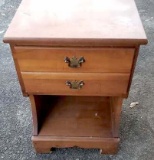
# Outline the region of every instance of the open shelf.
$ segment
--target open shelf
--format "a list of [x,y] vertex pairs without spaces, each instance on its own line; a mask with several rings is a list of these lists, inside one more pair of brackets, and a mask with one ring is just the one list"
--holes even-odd
[[[45,109],[46,113],[44,114],[44,118],[42,118],[42,122],[40,124],[39,136],[52,136],[73,137],[99,137],[108,138],[112,137],[111,113],[111,111],[108,98],[98,97],[89,97],[61,96],[48,96],[48,100],[44,100],[47,102],[42,102],[42,104],[46,104]],[[43,106],[40,107],[42,107],[42,111],[43,111]]]
[[34,133],[32,138],[33,144],[37,152],[42,153],[49,153],[50,150],[55,147],[58,148],[74,147],[75,146],[83,148],[100,148],[105,154],[112,153],[116,153],[118,148],[119,140],[118,136],[119,120],[118,118],[120,113],[121,107],[122,99],[117,97],[101,97],[83,96],[85,97],[79,96],[60,96],[38,95],[33,95],[30,97],[32,105],[33,120],[34,128]]

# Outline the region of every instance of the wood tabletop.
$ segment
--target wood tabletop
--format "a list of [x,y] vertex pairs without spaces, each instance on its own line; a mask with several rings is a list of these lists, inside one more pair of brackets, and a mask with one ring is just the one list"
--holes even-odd
[[15,43],[22,42],[24,43],[33,42],[42,44],[47,42],[52,44],[57,43],[55,44],[71,43],[72,45],[81,42],[94,43],[98,42],[100,44],[116,44],[120,43],[141,44],[147,44],[147,39],[140,19],[134,0],[106,0],[108,1],[100,0],[55,0],[23,0],[4,37],[4,42]]

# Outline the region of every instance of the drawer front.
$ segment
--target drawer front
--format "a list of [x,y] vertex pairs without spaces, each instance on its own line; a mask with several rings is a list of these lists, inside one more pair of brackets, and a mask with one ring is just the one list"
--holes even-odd
[[14,57],[17,59],[20,69],[23,72],[74,72],[74,73],[78,72],[103,73],[130,73],[134,56],[134,49],[132,48],[77,48],[62,48],[32,47],[15,47]]
[[104,96],[121,96],[126,95],[127,91],[128,84],[129,78],[129,74],[123,74],[107,73],[103,74],[99,73],[92,74],[94,73],[85,73],[87,74],[81,73],[76,74],[74,73],[52,73],[22,72],[22,76],[26,92],[32,94],[41,94],[62,95],[89,95],[93,96],[97,95]]

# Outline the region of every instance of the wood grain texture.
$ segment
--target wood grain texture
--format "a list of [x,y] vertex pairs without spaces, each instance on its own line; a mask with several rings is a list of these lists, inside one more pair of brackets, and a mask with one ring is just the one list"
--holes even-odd
[[[92,72],[107,73],[128,73],[131,71],[133,59],[134,57],[134,49],[132,48],[64,48],[36,47],[15,47],[15,51],[14,56],[18,59],[18,63],[22,72],[75,72],[87,72],[94,73]],[[72,68],[68,67],[68,64],[64,62],[65,57],[69,57],[70,59],[75,56],[77,58],[84,57],[85,61],[80,68]]]
[[14,62],[15,67],[17,74],[20,85],[23,95],[24,96],[28,96],[27,92],[26,94],[25,92],[25,88],[22,77],[21,76],[21,72],[20,67],[18,61],[14,55],[15,51],[14,49],[14,45],[11,45],[10,43],[10,49],[11,49]]
[[111,111],[112,127],[112,133],[114,138],[118,138],[119,136],[119,134],[120,120],[122,108],[123,98],[121,97],[110,97],[110,103]]
[[31,104],[32,119],[33,123],[33,134],[34,136],[38,135],[38,119],[39,121],[38,116],[38,109],[39,111],[38,106],[39,108],[38,104],[35,100],[33,95],[29,95],[30,100]]
[[134,72],[136,65],[137,60],[139,52],[140,46],[136,46],[135,51],[135,52],[132,65],[130,77],[130,80],[129,80],[127,92],[129,93],[132,81],[134,73]]
[[58,148],[75,147],[73,146],[84,148],[99,148],[103,154],[113,154],[117,152],[119,142],[119,138],[113,138],[112,125],[112,117],[110,102],[110,97],[96,97],[90,98],[92,97],[72,96],[41,96],[43,95],[35,96],[31,96],[32,100],[35,104],[36,108],[40,110],[41,114],[40,115],[42,119],[38,118],[38,124],[39,128],[38,135],[32,137],[33,144],[35,148],[38,153],[49,153],[51,149],[55,147]]
[[[39,132],[39,136],[57,136],[62,137],[60,136],[73,137],[96,137],[111,138],[112,136],[111,110],[109,100],[109,98],[97,97],[92,97],[94,98],[89,97],[73,96],[58,96],[60,97],[55,97],[56,101],[55,102],[48,105],[49,110],[46,114],[40,130]],[[44,108],[43,106],[42,104],[42,108]]]
[[[95,95],[104,96],[123,96],[127,94],[127,88],[130,74],[113,74],[89,73],[85,73],[87,74],[81,73],[77,73],[79,74],[73,73],[53,73],[33,72],[22,72],[22,77],[24,82],[25,88],[27,93],[34,94],[41,94],[62,95],[79,95],[81,96],[86,95],[97,96]],[[66,85],[66,81],[76,81],[74,80],[80,81],[84,81],[84,86],[80,89],[71,89]]]
[[35,95],[29,95],[30,100],[31,104],[32,119],[33,121],[33,136],[37,136],[39,132],[40,128],[40,127],[42,124],[44,120],[45,116],[45,115],[48,111],[51,108],[47,107],[52,103],[54,104],[55,100],[56,100],[54,96],[49,96],[45,95],[47,96]]
[[98,0],[85,0],[87,1],[79,0],[68,0],[64,1],[58,0],[56,2],[53,0],[46,0],[42,1],[34,0],[23,0],[9,28],[4,37],[4,42],[28,44],[36,43],[42,45],[49,43],[52,47],[55,44],[61,46],[67,43],[67,46],[74,45],[83,45],[84,42],[88,44],[92,42],[93,45],[97,45],[97,41],[101,45],[105,44],[112,45],[120,43],[133,45],[138,44],[146,44],[147,40],[136,6],[134,0],[110,0],[106,1]]
[[[110,0],[106,1],[98,0],[67,0],[63,1],[59,0],[23,0],[11,24],[4,37],[4,42],[10,43],[16,68],[23,93],[29,95],[31,103],[33,126],[33,134],[32,141],[37,152],[42,153],[48,153],[52,147],[60,148],[65,147],[99,148],[101,153],[110,154],[117,153],[119,141],[119,135],[120,115],[122,107],[122,101],[128,94],[138,54],[139,45],[148,43],[134,0]],[[64,59],[66,56],[70,58],[76,56],[77,58],[84,57],[86,61],[80,68],[69,68]],[[81,89],[72,89],[66,85],[66,81],[75,81],[75,80],[84,82]]]
[[35,148],[36,152],[41,153],[49,153],[51,149],[55,147],[58,148],[65,148],[77,146],[83,148],[99,148],[101,149],[103,154],[113,154],[117,153],[118,149],[118,145],[120,140],[119,138],[101,138],[95,137],[91,138],[87,137],[64,137],[40,136],[33,136],[32,138],[33,144]]

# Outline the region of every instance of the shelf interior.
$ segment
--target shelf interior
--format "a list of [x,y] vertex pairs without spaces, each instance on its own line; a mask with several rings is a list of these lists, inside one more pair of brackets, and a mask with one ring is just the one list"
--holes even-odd
[[91,97],[69,96],[46,96],[46,98],[41,98],[42,100],[41,112],[39,120],[39,136],[52,136],[73,137],[94,137],[111,138],[112,136],[111,110],[109,103],[109,98],[99,97]]

